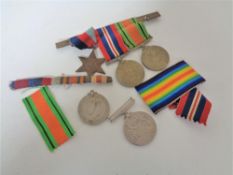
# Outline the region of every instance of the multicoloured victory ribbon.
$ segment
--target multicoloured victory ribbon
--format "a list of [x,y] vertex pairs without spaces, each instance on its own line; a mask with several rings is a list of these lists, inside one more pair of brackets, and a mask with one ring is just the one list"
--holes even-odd
[[202,123],[205,125],[207,124],[207,121],[209,113],[211,109],[212,104],[211,103],[200,91],[195,88],[181,96],[181,98],[174,103],[170,105],[169,106],[170,109],[175,109],[176,107],[176,115],[179,116],[180,116],[191,121]]
[[96,46],[98,46],[106,60],[106,61],[110,61],[116,58],[121,56],[126,53],[131,49],[132,49],[141,45],[151,38],[151,37],[148,33],[143,23],[138,21],[135,17],[130,19],[124,20],[120,22],[114,23],[97,29],[91,28],[82,34],[75,36],[70,38],[69,41],[71,44],[71,46],[74,46],[80,49],[92,48]]
[[10,86],[10,88],[14,90],[19,89],[31,87],[44,86],[54,85],[59,84],[81,84],[88,83],[101,84],[110,83],[112,82],[112,78],[108,76],[100,75],[95,75],[91,76],[69,76],[51,77],[44,77],[32,78],[16,80],[11,82],[9,86]]
[[64,114],[59,106],[55,100],[48,87],[42,87],[42,88],[31,95],[23,99],[23,103],[24,103],[31,117],[31,118],[39,131],[50,151],[52,151],[59,146],[68,140],[73,136],[75,132]]
[[164,107],[168,105],[178,98],[186,92],[194,87],[200,83],[205,81],[205,79],[199,74],[189,65],[184,61],[182,61],[170,67],[157,75],[143,83],[135,87],[135,88],[145,102],[150,108],[154,113],[156,113]]

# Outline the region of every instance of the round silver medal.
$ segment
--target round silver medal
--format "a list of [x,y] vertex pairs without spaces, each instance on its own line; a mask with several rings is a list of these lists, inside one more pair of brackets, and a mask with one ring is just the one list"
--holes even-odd
[[80,116],[81,119],[86,123],[92,125],[96,125],[101,123],[106,120],[110,112],[110,107],[108,102],[106,98],[102,95],[96,92],[92,91],[89,94],[82,98],[79,104],[78,108],[78,112]]
[[156,131],[156,125],[154,119],[148,114],[144,112],[140,111],[136,112],[131,112],[126,114],[125,119],[123,130],[127,140],[133,144],[141,146],[150,143],[153,139],[155,135]]
[[143,81],[144,77],[144,71],[143,66],[141,66],[138,62],[130,60],[124,61],[126,60],[122,61],[121,61],[118,66],[116,72],[116,77],[119,83],[124,86],[129,87],[133,87],[139,84]]
[[141,57],[143,65],[149,69],[151,70],[158,71],[162,70],[167,67],[167,66],[169,62],[169,55],[167,51],[163,48],[159,46],[145,46],[142,51],[142,57]]

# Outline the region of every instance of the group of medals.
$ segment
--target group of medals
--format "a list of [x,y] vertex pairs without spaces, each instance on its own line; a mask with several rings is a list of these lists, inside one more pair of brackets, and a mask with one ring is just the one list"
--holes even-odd
[[[105,71],[101,67],[104,62],[118,61],[115,77],[120,85],[130,88],[135,88],[141,97],[154,113],[169,105],[169,108],[176,109],[176,114],[194,121],[205,124],[211,107],[211,104],[207,98],[194,88],[200,83],[206,80],[184,61],[182,61],[168,68],[169,60],[169,55],[165,48],[155,45],[144,45],[148,40],[152,38],[147,32],[142,22],[160,16],[159,12],[155,12],[150,14],[125,20],[96,29],[92,28],[81,34],[55,44],[59,48],[69,45],[76,47],[79,49],[93,48],[88,57],[78,56],[82,64],[75,72],[86,72],[87,75],[83,76],[72,75],[70,76],[46,77],[29,78],[16,80],[10,83],[10,88],[14,90],[23,88],[43,86],[38,91],[24,99],[23,101],[30,115],[50,150],[52,150],[66,141],[75,133],[68,120],[55,100],[52,94],[47,86],[58,85],[91,83],[100,84],[112,83],[112,77],[105,75]],[[98,125],[107,120],[113,123],[119,116],[124,116],[124,121],[123,130],[125,137],[130,143],[140,146],[148,144],[152,141],[156,134],[157,129],[155,121],[151,115],[143,111],[129,111],[136,101],[131,97],[116,110],[113,113],[110,109],[111,104],[105,96],[93,90],[82,98],[78,105],[77,110],[78,115],[83,123],[91,125]],[[126,53],[137,47],[143,48],[142,51],[140,63],[131,59],[123,59]],[[146,69],[153,71],[163,71],[143,83]],[[97,58],[95,52],[97,45],[100,49],[105,58]]]
[[[131,112],[127,112],[134,103],[134,99],[131,98],[112,114],[110,114],[110,105],[106,97],[92,90],[86,96],[82,98],[78,106],[78,114],[84,123],[91,125],[96,125],[100,124],[106,120],[114,121],[118,116],[124,116],[124,122],[123,131],[126,138],[130,143],[137,145],[146,145],[152,141],[156,133],[156,124],[154,120],[148,113],[141,111]],[[142,65],[136,61],[132,60],[120,60],[118,66],[116,70],[116,77],[118,81],[122,86],[129,87],[134,87],[139,84],[144,80],[144,66],[149,69],[154,71],[158,71],[162,70],[168,66],[169,60],[169,55],[167,51],[163,48],[159,46],[144,46],[142,50],[141,61]]]

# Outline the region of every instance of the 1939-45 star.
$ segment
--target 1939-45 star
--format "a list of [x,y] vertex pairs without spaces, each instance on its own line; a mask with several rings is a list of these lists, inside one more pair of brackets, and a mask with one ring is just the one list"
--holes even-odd
[[105,74],[105,73],[101,66],[105,61],[105,59],[104,58],[98,59],[97,58],[93,49],[91,53],[88,57],[79,56],[81,57],[79,57],[82,63],[82,66],[77,69],[76,72],[87,72],[88,76],[92,76],[93,74],[98,72],[99,73]]

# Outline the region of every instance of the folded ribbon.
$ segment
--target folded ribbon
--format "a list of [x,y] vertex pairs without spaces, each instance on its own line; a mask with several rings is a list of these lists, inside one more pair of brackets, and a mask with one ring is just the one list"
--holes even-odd
[[164,107],[168,105],[177,99],[186,92],[194,87],[200,83],[205,81],[205,79],[199,74],[189,65],[184,61],[182,61],[168,68],[152,78],[141,84],[135,87],[135,88],[145,102],[150,108],[154,113],[156,113]]
[[116,58],[121,56],[126,53],[131,49],[132,49],[141,45],[151,38],[151,37],[148,33],[143,23],[139,21],[135,18],[131,18],[131,19],[124,20],[119,22],[108,25],[97,29],[91,28],[89,29],[85,32],[79,35],[73,37],[69,39],[70,44],[80,49],[92,48],[96,46],[98,46],[106,60],[106,61],[110,61]]
[[211,109],[212,104],[211,103],[200,91],[195,88],[188,92],[187,92],[183,95],[181,97],[178,101],[173,103],[170,105],[169,106],[170,109],[175,109],[176,107],[176,115],[179,116],[183,117],[191,121],[202,123],[205,125],[207,124],[207,121],[209,113]]
[[69,41],[71,44],[71,46],[74,46],[80,49],[93,48],[95,46],[96,42],[96,40],[94,28],[89,28],[87,31],[81,34],[70,38]]

